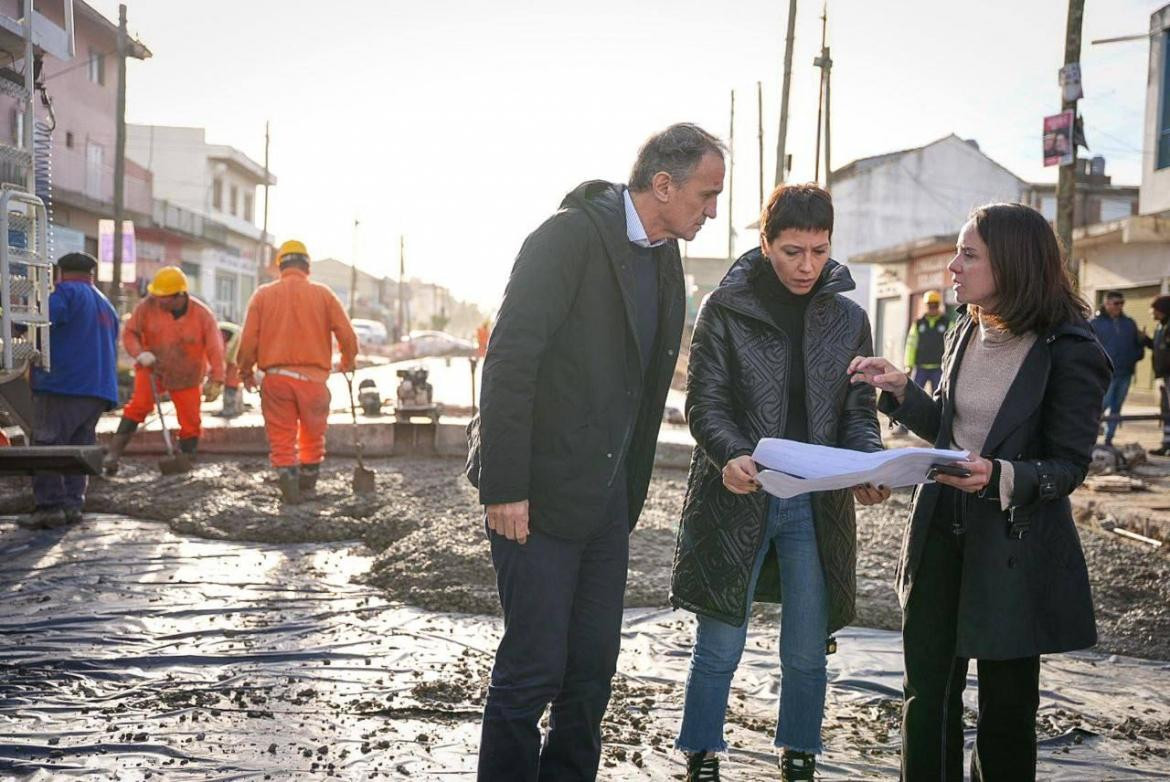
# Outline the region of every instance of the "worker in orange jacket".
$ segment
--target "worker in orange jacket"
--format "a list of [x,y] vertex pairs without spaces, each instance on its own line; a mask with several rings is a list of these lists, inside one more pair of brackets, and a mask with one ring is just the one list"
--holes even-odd
[[225,377],[224,345],[214,315],[206,305],[190,296],[187,277],[178,267],[166,266],[158,271],[147,288],[149,295],[133,311],[123,330],[123,345],[130,356],[135,359],[134,389],[108,451],[105,466],[107,474],[116,474],[120,457],[138,427],[156,407],[151,385],[153,378],[157,394],[168,393],[174,405],[179,425],[178,439],[181,451],[194,458],[201,433],[201,401],[214,401],[222,393]]
[[332,369],[332,343],[335,336],[340,350],[340,370],[352,372],[358,348],[357,336],[340,302],[329,287],[309,280],[310,260],[305,245],[295,240],[282,243],[276,259],[281,279],[258,288],[249,302],[238,356],[239,372],[249,390],[256,386],[255,367],[263,372],[261,383],[261,406],[270,448],[270,463],[277,469],[283,501],[293,504],[315,489],[325,451],[325,437],[331,398],[325,383]]

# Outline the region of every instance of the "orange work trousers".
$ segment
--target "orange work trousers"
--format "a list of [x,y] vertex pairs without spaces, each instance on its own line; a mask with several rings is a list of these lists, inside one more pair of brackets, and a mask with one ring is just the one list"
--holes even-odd
[[[164,392],[162,388],[157,389],[160,395],[168,393],[174,405],[179,425],[178,437],[182,439],[195,438],[201,436],[201,416],[202,390],[199,385],[182,389],[174,389]],[[150,385],[151,369],[140,367],[135,367],[134,378],[134,388],[131,398],[123,409],[122,416],[141,425],[155,407]]]
[[325,455],[325,440],[331,397],[326,383],[266,372],[261,385],[261,407],[270,448],[270,459],[273,466],[278,468],[321,463]]

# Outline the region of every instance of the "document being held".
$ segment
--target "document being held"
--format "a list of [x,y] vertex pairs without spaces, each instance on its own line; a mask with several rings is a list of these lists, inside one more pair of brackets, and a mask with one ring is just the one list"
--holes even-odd
[[894,488],[929,482],[932,465],[967,459],[969,452],[926,448],[904,448],[868,453],[777,438],[764,438],[759,442],[751,458],[763,468],[756,477],[768,493],[781,498],[788,498],[809,492],[848,488],[866,483]]

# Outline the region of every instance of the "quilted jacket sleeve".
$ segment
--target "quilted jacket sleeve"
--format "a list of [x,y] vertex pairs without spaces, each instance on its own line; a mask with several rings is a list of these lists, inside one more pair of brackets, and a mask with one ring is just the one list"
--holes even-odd
[[687,384],[686,415],[694,440],[712,463],[720,470],[731,458],[752,453],[755,444],[744,435],[732,414],[735,407],[730,363],[732,352],[728,331],[727,317],[720,307],[705,302],[697,317],[691,344]]

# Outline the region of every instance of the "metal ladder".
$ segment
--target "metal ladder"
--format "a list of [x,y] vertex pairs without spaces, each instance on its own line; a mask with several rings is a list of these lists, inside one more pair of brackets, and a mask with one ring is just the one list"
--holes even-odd
[[6,378],[32,364],[47,369],[51,368],[49,298],[53,288],[52,261],[48,256],[48,222],[45,206],[37,196],[8,188],[0,193],[0,342],[0,369]]

